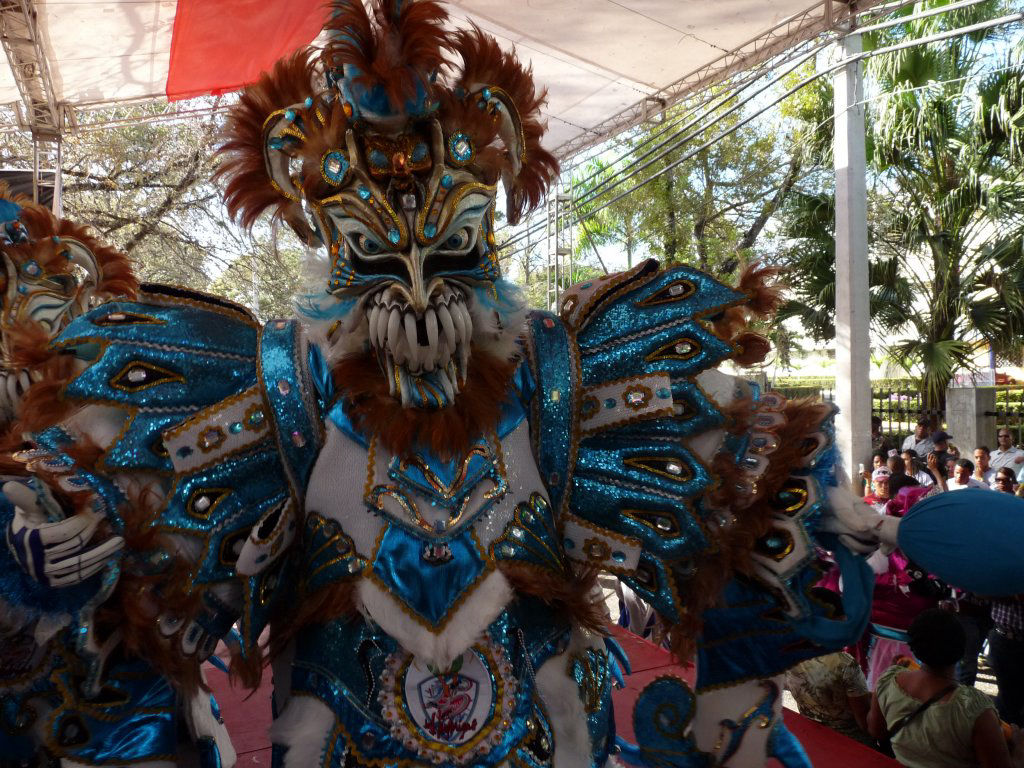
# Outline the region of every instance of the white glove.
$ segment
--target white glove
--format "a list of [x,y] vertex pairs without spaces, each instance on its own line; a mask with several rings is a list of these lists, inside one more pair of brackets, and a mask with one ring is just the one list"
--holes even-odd
[[828,509],[822,520],[821,530],[837,534],[841,543],[854,553],[865,555],[874,552],[882,542],[893,549],[896,544],[896,533],[900,519],[881,515],[854,495],[845,487],[828,488]]
[[88,509],[58,522],[49,522],[42,505],[51,506],[52,498],[47,491],[38,493],[27,485],[16,482],[7,482],[3,487],[3,493],[15,507],[15,514],[7,530],[7,545],[25,572],[39,583],[52,587],[66,587],[80,583],[99,572],[108,564],[110,557],[124,547],[124,538],[114,536],[90,548],[89,542],[104,516]]

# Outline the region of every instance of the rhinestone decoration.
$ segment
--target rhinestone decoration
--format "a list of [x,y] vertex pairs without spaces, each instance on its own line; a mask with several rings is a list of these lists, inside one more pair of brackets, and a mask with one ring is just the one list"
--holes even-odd
[[302,448],[306,443],[306,437],[299,431],[297,430],[292,432],[291,437],[293,444],[297,447]]
[[429,223],[424,226],[424,235],[429,238],[433,238],[436,234],[436,227],[433,223]]
[[606,409],[612,409],[616,407],[617,401],[613,398],[608,398],[604,401],[604,405]]
[[324,155],[322,166],[322,174],[324,179],[330,184],[334,186],[340,186],[345,178],[350,166],[348,159],[339,151],[331,151]]
[[229,425],[229,432],[233,434],[238,434],[242,431],[243,427],[242,422],[234,422]]
[[550,400],[553,402],[559,402],[561,397],[561,392],[557,389],[553,389],[550,393]]
[[672,521],[665,517],[658,517],[655,522],[655,526],[658,530],[667,532],[672,529]]
[[36,261],[30,260],[24,264],[22,271],[26,274],[30,276],[36,276],[41,273],[41,269]]
[[681,465],[675,462],[670,462],[666,464],[666,469],[670,474],[677,475],[681,475],[683,470]]
[[211,505],[211,501],[209,497],[204,495],[197,498],[194,503],[193,506],[195,510],[201,513],[206,512]]
[[448,149],[451,160],[458,166],[462,166],[468,163],[473,158],[474,150],[470,138],[464,133],[459,132],[452,135],[448,141]]
[[415,210],[417,207],[417,199],[415,195],[411,194],[404,194],[401,198],[402,207],[406,210]]
[[277,389],[281,395],[288,395],[291,390],[291,386],[289,382],[284,379],[280,379],[277,383]]
[[648,406],[652,396],[652,392],[649,388],[641,385],[636,385],[627,388],[624,392],[623,397],[625,402],[628,407],[634,410],[640,410]]
[[441,179],[440,183],[442,188],[446,190],[450,189],[453,185],[453,177],[449,174],[444,174]]
[[134,384],[142,383],[146,381],[147,377],[147,371],[143,368],[133,368],[128,371],[127,376],[128,381]]
[[682,341],[674,344],[674,349],[677,354],[684,355],[688,354],[694,349],[693,344],[687,341]]
[[396,228],[391,228],[388,233],[388,238],[391,243],[396,244],[400,243],[401,236],[399,230]]
[[605,541],[598,539],[590,539],[585,542],[584,551],[587,557],[592,560],[599,561],[607,560],[611,554],[611,548]]
[[106,320],[113,322],[123,322],[126,318],[126,314],[118,312],[107,315]]
[[371,197],[371,193],[369,189],[364,185],[360,185],[357,190],[358,196],[363,200],[367,200]]
[[203,430],[200,434],[198,440],[198,445],[201,450],[208,452],[217,448],[225,442],[226,436],[223,430],[219,427],[215,426],[211,426]]
[[262,409],[255,405],[246,412],[245,421],[249,428],[258,429],[264,425],[265,419],[265,415]]

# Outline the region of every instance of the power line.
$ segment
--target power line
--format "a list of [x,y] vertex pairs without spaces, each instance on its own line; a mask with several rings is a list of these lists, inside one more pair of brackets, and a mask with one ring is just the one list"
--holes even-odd
[[[932,43],[991,28],[1024,21],[1024,11],[983,22],[918,38],[855,55],[839,61],[823,70],[805,78],[766,105],[737,123],[666,166],[657,172],[599,206],[585,213],[580,213],[569,222],[569,226],[574,226],[584,219],[593,217],[603,210],[693,157],[697,154],[732,134],[798,91],[815,81],[850,63],[866,60],[873,57]],[[521,233],[505,242],[505,247],[513,246],[522,240],[526,233]],[[636,174],[631,173],[599,196],[604,195]],[[520,249],[508,255],[517,254]],[[534,232],[537,227],[530,227]],[[592,196],[588,202],[597,196]]]

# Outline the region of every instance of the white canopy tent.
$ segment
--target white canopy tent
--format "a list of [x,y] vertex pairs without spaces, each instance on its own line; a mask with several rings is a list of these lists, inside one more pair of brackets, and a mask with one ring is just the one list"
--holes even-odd
[[[532,63],[537,81],[549,87],[547,146],[564,159],[660,112],[682,97],[844,22],[849,16],[849,5],[839,0],[719,0],[527,0],[449,0],[449,11],[456,25],[476,23]],[[82,112],[133,101],[164,98],[177,5],[176,0],[9,0],[0,4],[0,34],[7,56],[0,58],[0,104],[15,105],[21,127],[47,139],[75,129]],[[858,12],[879,4],[880,0],[864,0],[857,5]]]

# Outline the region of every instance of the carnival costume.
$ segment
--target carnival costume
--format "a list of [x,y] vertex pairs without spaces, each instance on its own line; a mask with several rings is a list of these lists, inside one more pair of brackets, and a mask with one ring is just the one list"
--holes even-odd
[[[3,595],[12,614],[27,605],[33,627],[63,617],[64,664],[53,674],[60,696],[38,731],[49,753],[75,765],[161,763],[174,739],[168,680],[201,719],[200,665],[224,639],[237,675],[255,685],[268,649],[274,665],[274,756],[280,766],[602,766],[621,759],[653,766],[760,766],[771,753],[793,767],[807,762],[781,723],[779,676],[789,665],[856,640],[867,622],[872,574],[854,554],[876,546],[875,516],[838,485],[830,406],[788,402],[717,370],[722,363],[761,361],[769,347],[746,323],[775,307],[767,272],[749,268],[734,289],[686,266],[661,271],[653,261],[576,286],[562,296],[557,314],[527,311],[520,293],[500,277],[493,222],[497,183],[503,183],[509,222],[540,202],[558,166],[540,144],[542,95],[518,61],[477,28],[448,32],[443,9],[433,1],[373,3],[371,14],[353,0],[335,3],[324,54],[300,51],[244,93],[229,118],[222,168],[228,206],[248,225],[269,208],[327,256],[327,276],[299,305],[306,327],[286,318],[261,325],[245,310],[219,298],[153,285],[73,319],[52,346],[77,366],[47,408],[56,416],[23,454],[37,499],[11,498],[5,570],[30,572]],[[595,574],[614,573],[661,616],[678,659],[697,658],[696,692],[674,678],[659,678],[642,692],[633,714],[637,744],[616,743],[610,693],[625,657],[602,634],[605,619]],[[56,545],[83,558],[72,584],[46,583],[51,548],[30,546],[42,515],[63,527],[85,513],[104,520],[91,542]],[[844,616],[810,598],[816,546],[830,548],[844,571]],[[231,761],[224,747],[208,736],[204,758],[210,766]]]
[[[110,534],[101,511],[90,506],[61,507],[74,496],[75,487],[58,483],[53,492],[31,479],[36,469],[33,435],[52,425],[58,412],[52,409],[54,397],[78,371],[75,360],[51,346],[51,340],[74,319],[112,297],[135,298],[139,287],[128,257],[98,240],[88,228],[51,214],[48,209],[0,187],[0,244],[4,273],[0,330],[3,361],[0,383],[0,468],[5,484],[4,514],[9,549],[1,555],[20,555],[21,570],[5,557],[0,575],[0,741],[0,765],[45,764],[46,759],[68,754],[61,747],[92,742],[86,753],[97,759],[114,758],[132,762],[131,740],[146,742],[145,731],[163,730],[167,758],[203,751],[231,755],[230,744],[212,699],[205,694],[185,699],[143,659],[120,656],[108,666],[103,684],[85,679],[87,660],[97,655],[92,634],[78,632],[88,605],[99,607],[95,592],[76,585],[105,568],[123,544],[122,537]],[[90,734],[76,718],[65,721],[61,713],[70,701],[84,695],[111,725]],[[145,682],[134,687],[145,695],[127,696],[118,688],[134,678]],[[104,540],[80,558],[82,545],[98,532]],[[10,502],[22,507],[15,516]],[[154,730],[153,721],[163,721],[163,726]],[[151,756],[153,742],[143,751]]]

